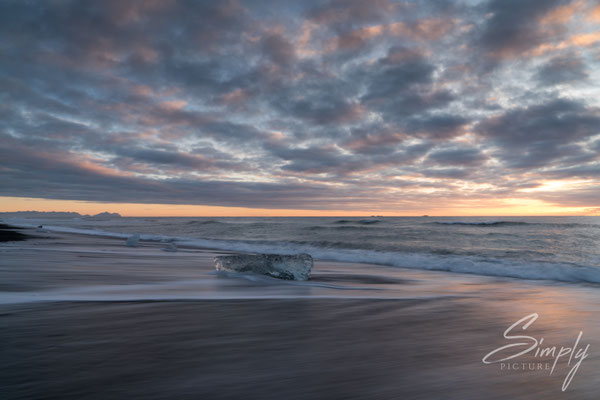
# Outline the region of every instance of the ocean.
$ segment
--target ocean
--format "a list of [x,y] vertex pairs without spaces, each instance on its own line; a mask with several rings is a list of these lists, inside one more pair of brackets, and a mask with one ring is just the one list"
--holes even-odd
[[42,225],[49,231],[66,232],[122,238],[138,232],[143,240],[173,242],[183,246],[245,252],[276,253],[290,254],[308,253],[318,260],[375,264],[395,267],[443,271],[491,276],[600,284],[600,217],[371,217],[367,218],[333,217],[225,217],[221,218],[187,217],[134,218],[128,217],[96,220],[91,218],[55,218],[49,219],[4,218],[7,223],[27,227]]
[[[27,240],[0,243],[0,328],[1,390],[5,399],[61,398],[226,399],[246,398],[307,400],[316,398],[373,399],[540,399],[565,399],[565,381],[570,399],[597,399],[600,366],[599,259],[600,219],[596,217],[524,218],[387,218],[106,218],[4,218],[3,223],[22,226]],[[215,271],[214,256],[230,251],[310,254],[316,259],[308,281],[289,281],[254,274]],[[510,342],[518,338],[540,346],[535,350],[514,355],[513,362],[486,364],[482,359],[498,349],[526,344]],[[508,328],[536,317],[523,336],[505,337]],[[143,238],[137,247],[126,246],[126,238],[137,232]],[[556,353],[538,357],[537,350],[554,348]],[[178,251],[165,251],[175,242]]]

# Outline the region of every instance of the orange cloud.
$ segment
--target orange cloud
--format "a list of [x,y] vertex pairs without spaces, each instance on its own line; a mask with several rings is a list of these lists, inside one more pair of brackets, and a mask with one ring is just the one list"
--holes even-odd
[[434,40],[443,36],[454,27],[456,21],[442,18],[430,18],[426,19],[422,19],[410,24],[403,22],[399,22],[387,24],[374,25],[357,29],[330,39],[325,46],[325,51],[330,52],[342,49],[355,49],[361,47],[367,42],[382,35],[387,34],[394,36],[409,38],[416,41]]
[[600,5],[597,5],[589,14],[587,17],[588,20],[594,22],[600,22]]
[[311,39],[313,30],[315,29],[316,25],[306,20],[302,25],[298,38],[296,42],[296,53],[301,57],[312,56],[318,53],[308,47]]
[[225,94],[220,97],[220,101],[224,104],[230,105],[242,102],[247,99],[248,95],[248,93],[244,90],[239,88],[231,92]]
[[573,35],[566,40],[556,43],[544,43],[524,55],[532,57],[539,56],[544,54],[561,50],[571,47],[588,47],[600,42],[600,31],[590,33]]
[[187,104],[187,102],[182,100],[174,100],[170,101],[166,101],[160,104],[161,108],[162,108],[169,111],[175,111],[183,109]]
[[152,96],[153,92],[152,88],[146,85],[135,85],[132,90],[136,95],[144,97],[148,97]]
[[564,5],[556,8],[546,14],[542,17],[540,22],[543,24],[565,24],[583,7],[584,3],[582,0],[580,0],[570,4]]
[[441,37],[454,27],[456,21],[442,18],[428,18],[419,20],[414,24],[407,24],[400,22],[388,25],[387,30],[391,33],[397,36],[405,36],[413,39],[414,40],[434,40]]
[[355,49],[361,47],[368,41],[382,34],[384,30],[384,26],[380,25],[376,25],[374,26],[360,28],[333,38],[329,40],[325,47],[327,52],[335,51],[341,49]]
[[590,33],[571,36],[569,40],[570,44],[578,46],[586,47],[594,44],[600,41],[600,31]]
[[354,151],[358,151],[370,148],[371,147],[376,147],[390,145],[398,143],[405,139],[406,135],[402,133],[391,133],[393,134],[381,135],[369,135],[365,137],[352,140],[346,143],[343,147],[350,149]]
[[452,29],[455,24],[454,20],[439,18],[431,18],[427,19],[422,19],[413,24],[407,24],[403,22],[394,23],[386,26],[387,31],[396,36],[402,36],[410,38],[414,40],[431,40],[438,39]]

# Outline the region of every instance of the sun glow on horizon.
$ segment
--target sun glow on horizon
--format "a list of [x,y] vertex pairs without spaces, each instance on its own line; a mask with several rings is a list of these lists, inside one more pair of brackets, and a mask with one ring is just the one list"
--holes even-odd
[[364,217],[373,215],[384,216],[421,216],[425,215],[434,216],[561,216],[598,215],[598,211],[587,207],[572,207],[554,206],[537,200],[525,199],[505,199],[501,205],[497,202],[486,204],[479,200],[468,203],[463,203],[453,208],[449,207],[426,207],[402,211],[373,209],[359,209],[355,210],[345,209],[320,210],[298,209],[279,209],[173,204],[117,203],[89,202],[83,201],[12,197],[0,197],[0,212],[36,211],[45,212],[77,212],[83,215],[88,214],[92,215],[104,212],[113,212],[128,217],[259,217],[350,216]]

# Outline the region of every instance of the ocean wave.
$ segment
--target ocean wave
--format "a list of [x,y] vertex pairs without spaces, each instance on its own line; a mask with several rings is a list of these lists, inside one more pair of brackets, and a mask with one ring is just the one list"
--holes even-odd
[[[547,280],[567,282],[600,284],[600,267],[562,262],[529,261],[469,255],[445,255],[430,253],[367,250],[363,249],[344,249],[316,246],[312,244],[295,243],[283,241],[255,241],[203,239],[167,236],[156,234],[141,234],[141,240],[155,241],[176,240],[180,246],[184,246],[251,253],[270,253],[287,254],[308,253],[318,260],[384,265],[404,268],[442,271],[490,276],[537,280]],[[57,226],[44,226],[48,231],[84,234],[120,238],[127,238],[131,234]]]
[[356,224],[367,225],[376,224],[382,222],[381,220],[373,219],[353,220],[348,220],[344,219],[342,220],[338,220],[333,223],[338,224]]
[[478,226],[510,226],[531,225],[535,224],[525,222],[515,221],[495,221],[473,222],[457,221],[441,222],[432,222],[429,224],[444,225],[455,225]]
[[194,221],[189,221],[185,224],[192,225],[201,225],[220,224],[226,224],[225,222],[209,220],[202,221],[192,220]]
[[600,228],[600,224],[567,223],[559,223],[537,222],[511,221],[485,221],[481,222],[459,221],[437,221],[428,223],[428,224],[443,225],[485,226],[537,226],[561,228]]
[[371,228],[367,226],[363,226],[345,225],[330,227],[332,226],[323,226],[317,225],[315,226],[311,226],[305,229],[307,229],[313,231],[364,231],[370,229],[374,229],[376,228]]
[[332,249],[316,247],[311,245],[299,245],[286,242],[260,243],[237,241],[194,239],[186,244],[217,249],[247,252],[292,254],[301,253],[309,253],[317,260],[385,265],[395,267],[441,271],[511,278],[600,284],[600,268],[567,263],[535,262],[475,256],[441,255],[426,253],[388,252],[372,250],[346,249]]

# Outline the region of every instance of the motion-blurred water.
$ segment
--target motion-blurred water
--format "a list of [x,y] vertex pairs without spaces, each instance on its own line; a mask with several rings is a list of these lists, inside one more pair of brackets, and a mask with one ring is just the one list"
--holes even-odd
[[[146,399],[247,398],[303,400],[317,398],[503,399],[508,398],[597,399],[600,343],[598,241],[600,218],[207,218],[5,219],[7,223],[35,227],[41,224],[51,232],[80,232],[88,235],[68,235],[27,232],[42,238],[0,245],[0,343],[2,399],[60,398],[67,399],[142,398]],[[481,362],[486,353],[508,344],[501,332],[532,312],[541,316],[526,332],[549,346],[572,346],[579,331],[584,333],[580,344],[590,344],[590,356],[582,364],[566,394],[560,389],[573,364],[565,355],[552,375],[548,370],[508,370]],[[318,259],[362,262],[366,264],[316,261],[309,281],[287,281],[251,274],[220,274],[213,269],[214,252],[196,248],[205,247],[240,251],[309,252]],[[518,358],[522,363],[546,362],[552,366],[552,358],[541,360],[531,353]],[[138,247],[126,247],[125,238],[139,232],[143,240]],[[570,283],[492,278],[488,275],[566,281]],[[178,242],[178,252],[163,252],[163,242]],[[444,271],[469,272],[464,275]]]
[[10,223],[26,226],[43,225],[50,230],[122,237],[135,233],[142,233],[142,240],[175,241],[181,245],[250,252],[281,253],[308,253],[317,259],[377,264],[404,267],[531,279],[546,279],[562,281],[600,283],[600,217],[381,217],[359,218],[320,217],[273,218],[120,218],[97,220],[83,218],[67,219],[5,219]]

